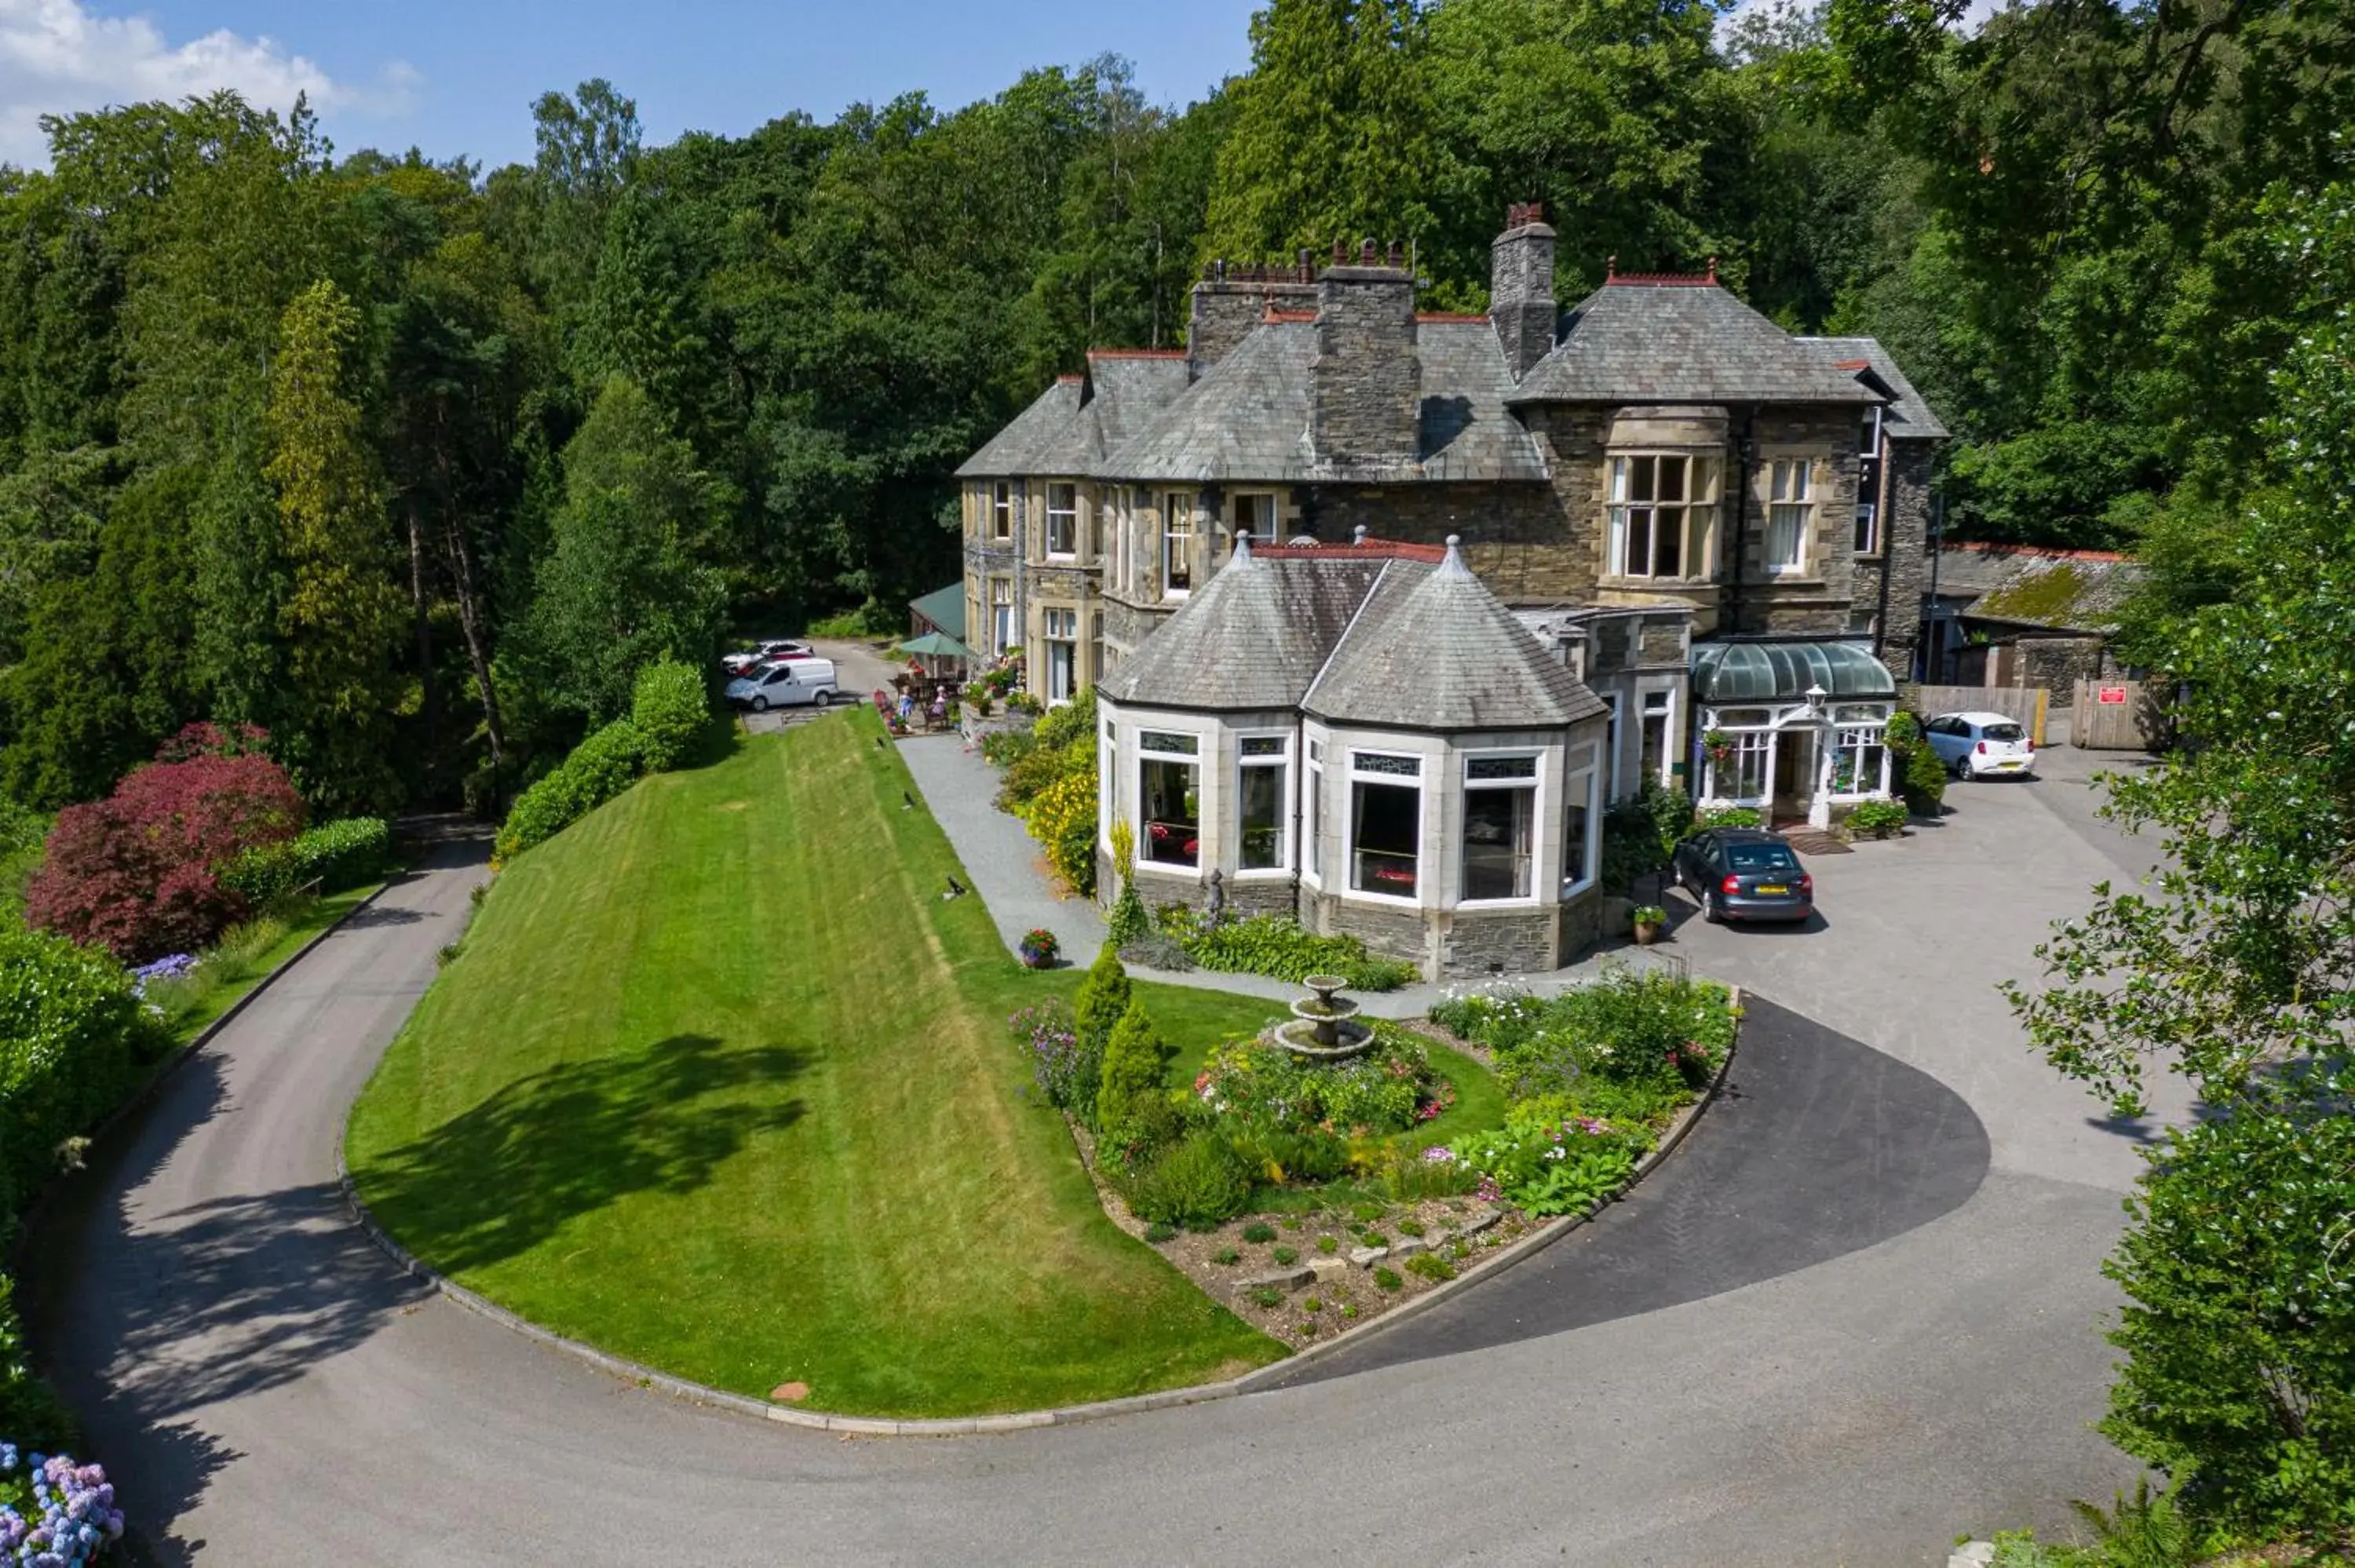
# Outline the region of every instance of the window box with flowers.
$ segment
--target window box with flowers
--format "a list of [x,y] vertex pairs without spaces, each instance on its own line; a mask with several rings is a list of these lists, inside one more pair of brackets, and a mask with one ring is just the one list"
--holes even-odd
[[1060,958],[1060,941],[1052,931],[1043,928],[1033,928],[1025,935],[1018,948],[1018,956],[1025,966],[1033,969],[1046,969],[1053,967]]

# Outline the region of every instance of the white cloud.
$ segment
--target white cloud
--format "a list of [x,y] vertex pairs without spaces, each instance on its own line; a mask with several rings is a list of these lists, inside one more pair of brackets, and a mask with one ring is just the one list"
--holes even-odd
[[80,0],[0,0],[0,158],[24,164],[46,164],[47,147],[38,124],[40,116],[152,100],[173,101],[229,88],[259,105],[284,111],[304,93],[315,109],[346,108],[384,113],[406,109],[418,79],[409,67],[397,63],[385,67],[374,87],[337,81],[314,62],[265,36],[248,37],[223,29],[173,45],[147,17],[98,16]]

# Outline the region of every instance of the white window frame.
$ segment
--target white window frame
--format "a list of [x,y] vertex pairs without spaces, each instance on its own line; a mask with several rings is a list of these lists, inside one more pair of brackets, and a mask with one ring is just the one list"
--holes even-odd
[[[1186,599],[1190,594],[1193,557],[1194,510],[1180,493],[1164,493],[1160,498],[1160,586],[1164,600]],[[1181,558],[1186,582],[1184,586],[1175,586],[1171,567],[1173,554]]]
[[1012,481],[995,481],[989,502],[991,524],[990,538],[996,541],[1010,542],[1014,535],[1015,490]]
[[[1295,863],[1292,825],[1296,810],[1293,737],[1290,731],[1237,732],[1234,815],[1236,834],[1234,863],[1238,878],[1283,879],[1292,875]],[[1273,866],[1247,867],[1243,864],[1246,830],[1242,819],[1244,797],[1243,775],[1252,769],[1280,770],[1276,815],[1277,851]],[[1244,754],[1245,742],[1277,740],[1283,748],[1278,752],[1254,756]]]
[[1099,756],[1099,847],[1109,855],[1112,848],[1112,831],[1117,821],[1120,776],[1120,758],[1117,724],[1105,718],[1102,723]]
[[[1544,786],[1544,753],[1523,748],[1464,753],[1458,776],[1464,801],[1455,870],[1458,906],[1483,908],[1534,906],[1539,903],[1544,854],[1546,792]],[[1470,797],[1476,793],[1525,790],[1529,792],[1526,892],[1499,897],[1470,897],[1464,857],[1469,846]],[[1525,760],[1532,765],[1525,777],[1476,780],[1470,777],[1475,761]]]
[[[1842,725],[1831,731],[1830,762],[1826,776],[1828,793],[1833,800],[1859,800],[1886,797],[1889,793],[1891,764],[1885,738],[1885,723],[1868,725]],[[1881,751],[1878,777],[1872,788],[1842,791],[1828,781],[1838,779],[1839,753],[1873,747]]]
[[1612,691],[1601,694],[1607,707],[1605,749],[1607,757],[1610,798],[1614,802],[1624,798],[1620,789],[1623,756],[1622,746],[1625,704],[1623,692]]
[[[1765,571],[1771,575],[1804,575],[1809,567],[1808,553],[1816,504],[1813,459],[1803,457],[1770,459],[1767,467],[1768,496],[1766,533],[1763,551]],[[1786,532],[1790,546],[1786,560],[1777,547],[1777,535]]]
[[1014,584],[1011,577],[993,576],[987,579],[991,633],[995,646],[990,650],[994,655],[1002,656],[1018,644],[1013,641],[1016,630]]
[[[1714,569],[1714,545],[1722,463],[1711,454],[1686,450],[1611,451],[1606,475],[1609,515],[1607,576],[1629,579],[1681,582],[1710,580]],[[1678,569],[1672,573],[1657,572],[1660,512],[1675,512],[1679,548]],[[1670,462],[1683,464],[1680,499],[1670,502],[1657,500],[1659,465]],[[1628,556],[1635,514],[1646,514],[1646,557],[1638,563]],[[1655,498],[1636,497],[1637,462],[1653,464]]]
[[[1046,556],[1056,559],[1075,559],[1077,556],[1079,514],[1077,483],[1049,482],[1045,488],[1044,530],[1042,545]],[[1064,537],[1059,549],[1056,538],[1060,518]],[[1070,503],[1065,506],[1058,506],[1059,494]]]
[[[1594,763],[1568,770],[1562,792],[1563,831],[1562,853],[1565,874],[1561,881],[1561,897],[1564,902],[1587,891],[1598,884],[1601,863],[1601,842],[1604,808],[1600,779]],[[1570,805],[1583,794],[1586,810],[1584,842],[1580,847],[1585,876],[1573,879],[1567,874],[1572,846],[1569,841],[1566,813]]]
[[1859,557],[1873,557],[1881,555],[1878,508],[1874,502],[1859,500],[1857,507],[1854,535],[1852,543],[1852,554]]
[[[1657,688],[1643,693],[1638,711],[1636,746],[1641,771],[1644,739],[1644,726],[1651,717],[1659,716],[1663,721],[1663,736],[1656,780],[1664,786],[1672,783],[1677,755],[1675,740],[1678,708],[1677,693],[1673,688]],[[1655,699],[1661,701],[1662,706],[1654,707]]]
[[1324,887],[1321,853],[1325,795],[1324,749],[1322,743],[1312,739],[1306,743],[1307,759],[1304,769],[1307,799],[1301,811],[1301,832],[1304,842],[1301,862],[1303,879],[1320,889]]
[[[1203,753],[1209,749],[1205,737],[1192,732],[1146,728],[1137,728],[1135,785],[1137,847],[1136,863],[1139,867],[1150,867],[1160,871],[1199,874],[1205,860],[1204,829],[1209,803],[1204,797],[1207,780]],[[1154,762],[1176,763],[1192,768],[1197,799],[1193,832],[1199,846],[1192,864],[1178,860],[1160,861],[1148,854],[1150,821],[1146,815],[1142,785],[1147,765]],[[1149,748],[1146,737],[1156,734],[1181,735],[1193,741],[1195,749],[1191,753]]]
[[[1776,729],[1763,726],[1723,730],[1734,745],[1735,757],[1722,767],[1713,758],[1704,758],[1707,789],[1701,798],[1715,804],[1758,806],[1771,804],[1774,781]],[[1739,785],[1742,756],[1754,753],[1759,758],[1761,790],[1758,794],[1735,794],[1725,791],[1729,779]]]
[[[1408,907],[1422,907],[1422,895],[1428,885],[1427,802],[1424,776],[1430,759],[1416,752],[1348,749],[1347,779],[1350,786],[1345,811],[1343,847],[1347,859],[1343,884],[1348,896]],[[1358,855],[1356,785],[1361,781],[1412,789],[1415,797],[1415,890],[1408,895],[1392,894],[1359,887],[1356,872]],[[1417,763],[1417,771],[1411,779],[1401,774],[1359,770],[1359,762],[1368,757],[1412,758]]]

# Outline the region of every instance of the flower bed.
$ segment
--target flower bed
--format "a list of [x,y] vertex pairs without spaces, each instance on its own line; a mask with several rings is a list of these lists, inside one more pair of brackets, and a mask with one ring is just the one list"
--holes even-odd
[[1174,904],[1156,911],[1158,934],[1175,943],[1194,966],[1218,971],[1251,973],[1299,983],[1315,974],[1339,974],[1351,991],[1389,991],[1421,980],[1420,970],[1411,963],[1371,956],[1361,940],[1350,936],[1319,936],[1307,931],[1293,920],[1271,914],[1211,923],[1202,913]]

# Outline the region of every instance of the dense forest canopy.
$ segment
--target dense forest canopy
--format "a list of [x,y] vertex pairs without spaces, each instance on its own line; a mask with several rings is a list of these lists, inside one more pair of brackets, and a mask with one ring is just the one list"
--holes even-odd
[[1562,295],[1623,270],[1719,268],[1742,297],[1792,328],[1878,334],[1957,430],[1943,482],[1957,535],[2149,550],[2190,595],[2222,590],[2237,486],[2265,404],[2264,370],[2325,302],[2266,228],[2266,205],[2333,178],[2355,111],[2350,5],[2230,0],[2040,0],[1965,28],[1955,0],[1850,0],[1727,17],[1695,0],[1273,0],[1252,21],[1253,69],[1183,110],[1145,102],[1119,59],[1034,70],[991,100],[948,113],[918,97],[646,147],[629,99],[602,80],[538,101],[535,162],[495,170],[330,147],[304,109],[282,117],[224,95],[50,120],[51,168],[0,175],[0,791],[40,809],[95,796],[190,719],[260,725],[313,801],[337,810],[506,796],[627,699],[625,663],[666,650],[701,661],[726,625],[779,630],[869,599],[886,607],[955,575],[953,466],[1086,348],[1180,343],[1188,283],[1207,259],[1272,257],[1367,235],[1412,242],[1434,305],[1484,305],[1488,245],[1508,202],[1542,198],[1560,228]]

